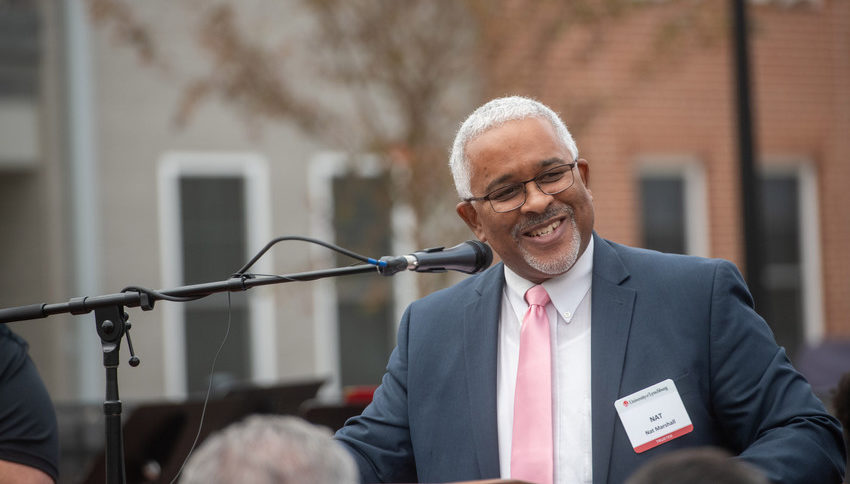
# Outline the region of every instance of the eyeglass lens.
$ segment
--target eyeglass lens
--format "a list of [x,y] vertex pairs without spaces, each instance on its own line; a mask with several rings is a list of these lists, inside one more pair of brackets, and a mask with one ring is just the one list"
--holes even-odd
[[555,195],[571,187],[574,182],[572,164],[556,166],[539,174],[534,178],[521,183],[516,183],[499,188],[487,195],[494,212],[508,212],[519,208],[526,202],[526,186],[529,181],[534,181],[537,187],[544,193],[548,195]]

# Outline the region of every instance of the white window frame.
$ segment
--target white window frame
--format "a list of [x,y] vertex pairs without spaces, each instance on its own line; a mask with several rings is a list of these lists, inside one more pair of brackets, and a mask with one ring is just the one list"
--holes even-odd
[[685,198],[684,216],[686,253],[690,255],[709,257],[709,218],[707,198],[705,169],[698,159],[692,156],[684,155],[643,155],[637,159],[638,172],[639,176],[638,180],[642,179],[643,175],[665,177],[679,177],[684,180]]
[[[246,238],[246,262],[271,239],[271,210],[267,159],[258,154],[249,152],[168,152],[161,157],[158,164],[159,210],[162,284],[165,289],[184,285],[180,217],[180,178],[186,176],[209,177],[241,177],[245,182]],[[251,382],[262,384],[273,383],[277,378],[277,362],[274,294],[269,288],[259,287],[248,291],[251,356]],[[162,320],[165,396],[169,398],[183,398],[187,393],[185,354],[185,312],[181,303],[167,303],[161,304]],[[251,271],[259,273],[272,273],[273,257],[269,251],[254,266]],[[222,274],[222,280],[228,279],[229,274]]]
[[[333,224],[333,179],[352,173],[362,177],[377,177],[383,174],[383,168],[378,158],[371,155],[354,156],[341,152],[323,152],[314,156],[309,165],[308,174],[308,183],[311,217],[311,237],[330,242],[337,240]],[[336,285],[332,277],[316,281],[313,286],[313,301],[315,320],[315,366],[317,374],[327,379],[319,394],[320,398],[337,399],[342,396],[340,360]],[[394,203],[390,213],[391,220],[390,235],[393,254],[414,253],[412,237],[415,220],[414,213],[410,207]],[[404,310],[416,297],[416,285],[412,274],[394,274],[393,291],[395,326],[396,332]],[[311,259],[316,267],[333,267],[334,257],[330,251],[314,245],[311,249]],[[374,257],[389,254],[363,254]]]
[[818,200],[817,172],[812,161],[806,157],[787,156],[785,157],[770,157],[769,162],[762,164],[759,172],[761,176],[778,175],[792,175],[797,178],[799,189],[798,207],[800,223],[799,236],[803,314],[803,326],[804,346],[813,346],[821,342],[824,336],[823,298],[822,283],[822,265],[820,219]]

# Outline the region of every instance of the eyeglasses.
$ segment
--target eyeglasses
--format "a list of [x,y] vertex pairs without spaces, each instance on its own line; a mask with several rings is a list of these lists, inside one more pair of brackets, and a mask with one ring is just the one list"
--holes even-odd
[[462,198],[467,202],[488,200],[495,212],[503,213],[518,209],[525,203],[527,196],[526,183],[533,181],[540,191],[548,195],[554,195],[564,191],[571,187],[574,182],[573,168],[578,164],[574,162],[562,164],[546,170],[540,173],[531,179],[502,186],[481,197]]

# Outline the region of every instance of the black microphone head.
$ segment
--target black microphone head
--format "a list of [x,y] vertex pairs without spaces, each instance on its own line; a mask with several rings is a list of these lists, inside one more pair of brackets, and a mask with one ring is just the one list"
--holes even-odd
[[449,270],[472,274],[479,272],[487,268],[492,263],[492,250],[485,244],[476,240],[470,240],[449,248],[435,247],[416,252],[410,256],[415,262],[410,269],[419,272],[444,272]]
[[474,270],[471,271],[470,274],[481,272],[491,265],[493,258],[492,250],[488,245],[478,240],[467,240],[465,243],[470,245],[474,250],[476,254],[476,261]]

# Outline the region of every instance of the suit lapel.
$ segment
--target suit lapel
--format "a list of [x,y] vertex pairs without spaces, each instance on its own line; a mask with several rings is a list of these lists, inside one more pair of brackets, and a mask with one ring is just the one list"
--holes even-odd
[[591,353],[592,433],[593,471],[594,482],[607,482],[616,423],[616,413],[613,404],[618,397],[636,292],[620,285],[628,278],[629,273],[612,247],[594,233],[594,260],[591,309]]
[[465,308],[464,317],[464,350],[469,404],[471,409],[474,446],[477,454],[481,478],[499,477],[498,437],[496,404],[497,398],[496,381],[498,346],[498,336],[502,291],[504,280],[502,264],[497,264],[479,277],[475,290]]

